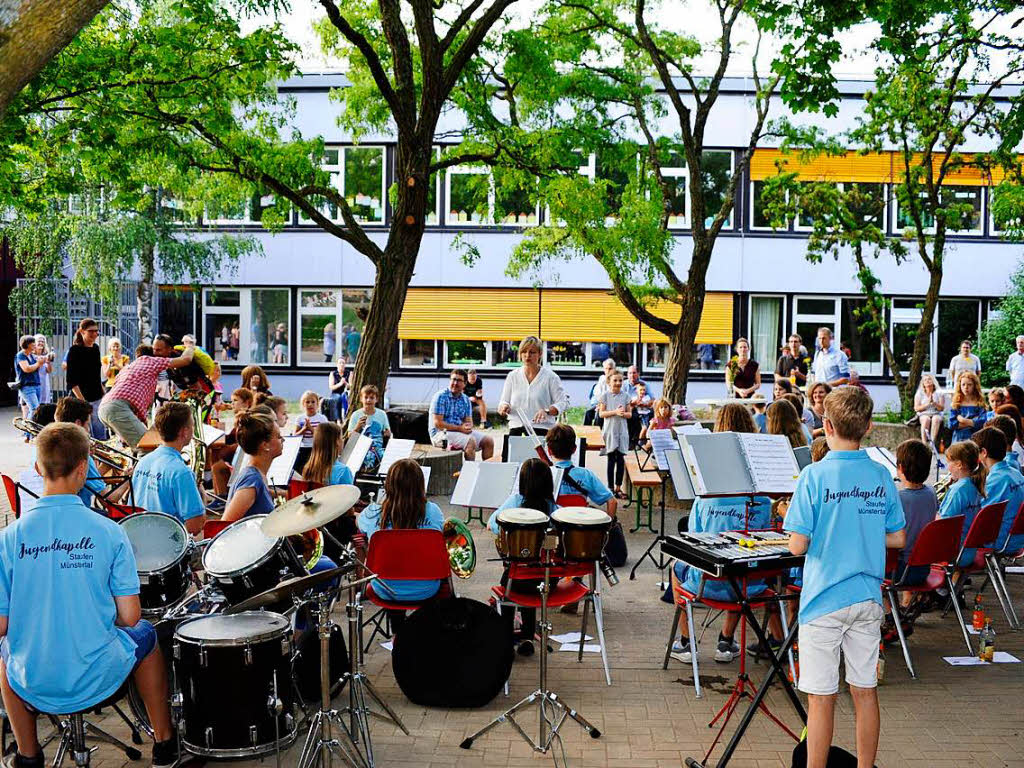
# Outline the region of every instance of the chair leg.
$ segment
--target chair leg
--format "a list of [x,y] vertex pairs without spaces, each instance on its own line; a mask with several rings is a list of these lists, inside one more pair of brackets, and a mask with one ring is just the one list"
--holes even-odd
[[667,670],[668,664],[670,658],[672,646],[676,638],[676,629],[683,609],[677,603],[670,628],[670,633],[663,662],[663,670]]
[[577,663],[582,663],[588,620],[588,615],[592,600],[591,594],[583,599],[583,609],[580,636]]
[[[497,600],[495,604],[496,612],[500,618],[502,614],[502,600]],[[509,678],[507,678],[504,684],[503,691],[506,696],[510,695],[509,694],[509,682],[511,671],[510,672]],[[514,629],[513,631],[513,645],[514,643]],[[542,649],[545,651],[547,649]]]
[[996,569],[996,573],[1008,605],[1010,609],[1013,620],[1011,626],[1016,630],[1021,630],[1021,623],[1014,606],[1013,601],[1008,589],[1004,568],[1006,563],[1001,563],[997,560],[995,564]]
[[690,644],[693,679],[697,699],[702,697],[699,674],[697,646],[693,639],[695,636],[695,631],[692,613],[692,605],[688,600],[685,605],[686,610],[688,630],[691,640]]
[[899,611],[898,596],[895,589],[890,588],[886,590],[900,643],[906,664],[910,675],[912,679],[916,679],[916,674],[912,663],[908,645],[902,627],[902,618]]
[[[783,638],[788,637],[789,631],[786,604],[780,603],[778,606],[783,635]],[[792,646],[787,653],[790,672],[794,685],[798,685],[798,679]],[[745,653],[745,650],[740,651]]]
[[1005,616],[1011,628],[1015,630],[1019,628],[1019,623],[1003,578],[999,564],[994,554],[989,554],[986,558],[986,566],[988,577],[993,583],[993,588],[996,593]]
[[612,686],[612,681],[608,661],[604,630],[603,625],[603,604],[600,593],[595,593],[593,597],[594,615],[597,632],[600,645],[600,649],[607,685]]
[[950,594],[950,601],[955,612],[969,655],[974,655],[973,647],[965,624],[963,615],[952,580],[952,572],[948,567],[945,571],[945,581]]

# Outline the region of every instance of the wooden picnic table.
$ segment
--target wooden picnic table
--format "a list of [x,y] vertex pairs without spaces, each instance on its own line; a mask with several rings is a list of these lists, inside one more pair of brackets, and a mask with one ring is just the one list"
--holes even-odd
[[155,427],[150,427],[139,441],[137,448],[139,452],[145,453],[149,453],[157,449],[161,444],[161,439]]
[[600,427],[591,425],[589,426],[573,426],[577,437],[586,439],[586,446],[587,450],[599,451],[605,449],[605,444],[601,429]]

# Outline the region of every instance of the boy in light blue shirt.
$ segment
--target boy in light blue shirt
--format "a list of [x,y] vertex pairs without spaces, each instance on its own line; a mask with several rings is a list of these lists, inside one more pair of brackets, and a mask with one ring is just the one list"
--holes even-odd
[[384,440],[391,437],[390,425],[386,412],[376,408],[379,396],[379,391],[375,385],[368,384],[361,387],[360,394],[362,407],[350,415],[348,426],[349,432],[359,432],[371,438],[372,444],[364,459],[363,466],[364,471],[373,471],[380,465],[384,449]]
[[861,439],[870,431],[873,402],[863,389],[841,386],[825,398],[823,424],[830,451],[820,463],[808,465],[800,475],[783,527],[790,535],[790,550],[797,555],[806,554],[799,612],[799,641],[801,661],[799,688],[808,694],[807,765],[812,768],[825,767],[832,739],[835,702],[839,684],[839,659],[842,652],[856,717],[858,764],[873,766],[878,742],[877,666],[882,615],[881,591],[887,547],[902,548],[905,543],[905,521],[898,493],[889,472],[860,450]]
[[36,732],[36,712],[30,712],[26,705],[45,713],[74,713],[96,705],[113,695],[132,674],[147,707],[156,737],[152,764],[158,768],[177,764],[178,753],[170,718],[166,671],[153,626],[140,618],[139,583],[132,547],[122,527],[88,509],[77,496],[87,476],[88,435],[79,425],[57,422],[44,428],[37,438],[37,461],[46,487],[32,514],[21,517],[0,533],[0,676],[4,705],[18,744],[12,765],[16,768],[42,767],[44,760]]
[[576,467],[571,460],[577,445],[577,438],[573,429],[566,424],[557,424],[546,433],[545,440],[548,452],[555,466],[564,469],[562,482],[556,496],[569,495],[582,495],[592,504],[596,506],[605,505],[606,512],[610,517],[615,518],[617,509],[617,503],[613,493],[609,489],[593,472],[584,467]]
[[1024,500],[1024,479],[1019,472],[1015,472],[1005,461],[1007,450],[1007,444],[1003,432],[993,427],[986,427],[974,434],[970,439],[979,447],[980,461],[987,471],[984,506],[1006,501],[1007,504],[995,545],[995,551],[1017,551],[1024,545],[1024,536],[1009,536],[1012,525]]
[[193,472],[185,463],[181,451],[193,441],[195,427],[191,407],[182,402],[167,402],[160,407],[155,418],[155,425],[162,442],[161,446],[140,460],[133,473],[133,482],[136,504],[147,511],[164,513],[176,517],[192,535],[202,532],[205,521],[205,506]]

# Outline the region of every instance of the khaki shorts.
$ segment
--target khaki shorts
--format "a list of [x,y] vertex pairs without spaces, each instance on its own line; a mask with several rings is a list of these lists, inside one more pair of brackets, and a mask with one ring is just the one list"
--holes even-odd
[[485,436],[484,433],[478,430],[474,430],[469,434],[453,431],[439,431],[432,437],[432,443],[439,448],[441,444],[446,438],[448,450],[463,450],[470,439],[475,439],[477,449],[479,449],[482,440]]
[[840,651],[843,655],[847,684],[861,688],[875,688],[877,684],[877,667],[880,639],[880,626],[883,615],[882,604],[872,601],[863,601],[801,624],[799,628],[799,658],[800,664],[799,689],[807,694],[830,695],[838,692]]
[[134,413],[127,401],[115,399],[101,402],[99,409],[99,416],[104,425],[118,436],[133,449],[137,448],[139,442],[147,430],[146,425],[141,422]]

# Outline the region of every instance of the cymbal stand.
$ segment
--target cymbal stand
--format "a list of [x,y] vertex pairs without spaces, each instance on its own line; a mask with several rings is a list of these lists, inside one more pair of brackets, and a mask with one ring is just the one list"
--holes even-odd
[[[560,728],[567,718],[574,719],[594,740],[602,734],[578,712],[563,702],[558,694],[548,688],[547,671],[547,652],[548,638],[551,628],[548,618],[548,596],[550,589],[549,583],[551,568],[550,552],[555,548],[555,542],[549,547],[546,539],[543,564],[544,576],[538,589],[541,596],[539,629],[541,633],[539,657],[539,687],[512,707],[499,715],[481,729],[461,742],[459,747],[469,750],[475,740],[502,723],[508,722],[535,751],[546,754],[556,741],[561,749]],[[514,715],[536,703],[539,708],[538,739],[534,740],[516,719]],[[559,766],[558,753],[552,752],[554,763]],[[566,764],[564,749],[561,750],[562,764]]]
[[[320,672],[321,692],[321,707],[310,719],[309,729],[296,768],[330,768],[335,753],[353,768],[375,768],[368,717],[372,715],[394,722],[408,736],[409,732],[397,715],[384,701],[362,671],[361,608],[357,587],[372,579],[374,575],[369,573],[365,578],[354,578],[354,572],[347,578],[347,585],[339,585],[339,591],[347,587],[348,647],[350,658],[350,667],[344,678],[348,684],[349,704],[340,711],[331,707],[330,660],[329,645],[334,623],[331,617],[331,594],[327,589],[318,594],[315,615],[320,646],[321,668]],[[386,713],[382,715],[368,708],[364,692],[369,694]],[[344,554],[347,559],[356,564],[362,566],[349,545]],[[343,740],[332,737],[332,725],[336,726]]]

